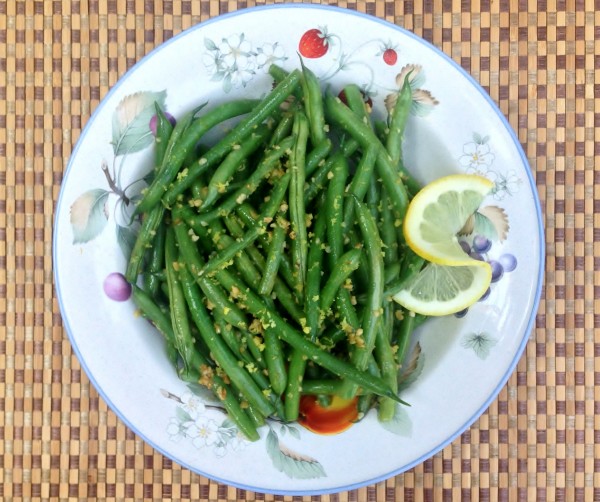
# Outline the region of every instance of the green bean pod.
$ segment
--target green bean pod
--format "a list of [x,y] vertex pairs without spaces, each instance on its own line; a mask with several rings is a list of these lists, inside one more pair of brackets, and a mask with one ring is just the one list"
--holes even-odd
[[208,275],[213,273],[226,266],[229,261],[233,259],[236,254],[243,250],[257,239],[260,234],[265,233],[267,224],[271,222],[275,214],[284,198],[289,182],[290,176],[286,173],[274,189],[269,200],[266,204],[257,226],[249,229],[246,233],[243,238],[239,239],[233,244],[223,249],[213,257],[206,264],[199,272],[199,276]]
[[161,224],[164,214],[164,207],[160,206],[159,205],[143,216],[143,220],[131,253],[126,270],[125,277],[129,283],[134,284],[137,280],[146,251],[151,245],[151,241],[155,238],[156,231]]
[[243,120],[239,123],[221,140],[199,159],[197,163],[189,166],[187,176],[183,177],[170,187],[164,197],[166,205],[172,205],[177,199],[193,182],[194,178],[221,160],[235,145],[239,145],[253,131],[255,126],[260,124],[275,111],[296,88],[300,81],[301,75],[298,70],[294,70],[269,93],[258,105],[253,108]]
[[389,397],[399,402],[404,403],[380,378],[375,378],[352,365],[321,349],[285,321],[279,314],[268,307],[262,299],[248,288],[234,275],[223,269],[217,276],[222,286],[228,290],[241,290],[243,295],[245,308],[260,321],[276,330],[281,339],[302,353],[317,364],[339,376],[351,380],[366,390],[382,396]]
[[[351,354],[351,361],[358,369],[363,370],[367,368],[368,361],[372,354],[383,311],[384,271],[384,266],[382,254],[382,246],[376,222],[367,207],[354,198],[355,210],[359,228],[360,228],[369,265],[369,277],[368,296],[362,323],[362,343],[355,346]],[[357,387],[353,382],[344,387],[343,397],[351,397],[356,393]]]
[[290,167],[291,175],[289,189],[289,210],[291,226],[291,230],[294,236],[291,243],[291,248],[293,264],[298,280],[298,292],[303,292],[306,276],[306,264],[308,248],[304,194],[305,176],[305,160],[309,129],[308,119],[301,111],[296,113],[293,131],[296,140],[290,160]]
[[190,314],[205,342],[208,346],[214,358],[233,383],[243,394],[249,403],[265,416],[269,415],[274,412],[274,408],[248,373],[246,369],[238,364],[238,360],[229,349],[223,340],[216,334],[213,324],[204,304],[198,288],[186,267],[182,267],[179,274],[181,279],[182,287],[188,306]]
[[265,141],[270,133],[270,129],[265,125],[260,125],[253,131],[241,142],[233,146],[231,151],[224,159],[214,172],[209,182],[206,196],[201,205],[201,210],[204,211],[212,206],[220,195],[227,192],[227,188],[231,181],[236,171],[245,159],[259,148]]
[[[147,211],[158,204],[170,184],[174,182],[181,168],[191,149],[193,149],[203,135],[215,126],[231,118],[248,113],[255,108],[257,100],[240,100],[222,104],[192,122],[191,121],[197,111],[189,114],[175,126],[164,160],[159,173],[146,191],[143,198],[135,209],[139,213]],[[190,186],[196,176],[206,169],[197,169],[201,172],[192,173],[186,183],[186,190]],[[185,124],[189,117],[191,123]],[[182,133],[176,134],[180,129]]]

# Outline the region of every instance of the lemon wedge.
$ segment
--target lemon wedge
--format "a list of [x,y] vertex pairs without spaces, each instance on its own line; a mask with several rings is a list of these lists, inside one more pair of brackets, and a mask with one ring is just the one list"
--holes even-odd
[[488,263],[482,262],[484,266],[447,266],[429,263],[422,270],[407,281],[402,290],[394,295],[393,299],[408,310],[427,316],[440,316],[452,314],[468,308],[480,299],[490,286],[492,270]]
[[443,177],[427,185],[416,194],[409,204],[404,220],[403,229],[406,242],[414,252],[429,262],[450,266],[478,266],[484,268],[489,265],[473,258],[464,252],[459,243],[457,235],[472,214],[478,209],[486,195],[490,192],[494,185],[489,179],[478,175],[458,174]]

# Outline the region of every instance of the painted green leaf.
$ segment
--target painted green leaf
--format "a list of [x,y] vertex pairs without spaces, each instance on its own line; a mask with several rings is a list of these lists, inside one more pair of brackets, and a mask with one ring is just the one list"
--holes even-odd
[[288,426],[288,430],[291,436],[296,439],[299,440],[301,436],[299,430],[296,428],[292,426]]
[[136,152],[145,148],[153,142],[153,136],[149,126],[150,121],[155,112],[155,101],[163,108],[166,96],[166,91],[154,92],[142,91],[124,97],[114,111],[112,122],[112,143],[115,156]]
[[419,343],[417,341],[411,353],[403,365],[399,373],[398,382],[398,390],[400,391],[406,389],[415,382],[422,372],[423,370],[425,358]]
[[206,402],[217,402],[218,400],[214,394],[214,393],[204,386],[197,383],[187,383],[187,387],[191,393],[200,398]]
[[92,189],[84,193],[77,198],[71,206],[70,211],[70,220],[73,231],[73,244],[81,243],[85,243],[93,239],[100,234],[106,225],[108,218],[108,211],[106,205],[109,195],[108,191],[101,189]]
[[136,233],[128,227],[122,226],[117,224],[116,228],[117,240],[119,246],[125,258],[129,259],[131,252],[136,240]]
[[473,333],[466,335],[462,342],[463,347],[472,349],[477,356],[478,357],[483,360],[489,356],[491,348],[497,344],[497,340],[484,332],[480,332],[476,333]]
[[380,422],[381,426],[388,431],[400,436],[409,437],[412,435],[412,422],[407,411],[406,407],[398,403],[396,406],[396,411],[393,419],[386,422]]
[[502,242],[507,238],[508,232],[510,227],[506,213],[503,209],[497,206],[483,206],[474,214],[474,232],[484,236],[491,240],[495,240]]
[[188,412],[183,409],[182,407],[178,406],[177,406],[175,411],[177,419],[181,422],[187,422],[192,421],[192,419]]
[[267,453],[271,459],[275,468],[289,477],[299,479],[312,479],[326,476],[324,469],[318,461],[312,458],[293,451],[281,444],[277,435],[273,429],[270,429],[266,439],[266,443]]
[[204,44],[207,49],[211,51],[214,51],[218,49],[217,45],[214,42],[214,41],[208,38],[205,38],[204,40]]

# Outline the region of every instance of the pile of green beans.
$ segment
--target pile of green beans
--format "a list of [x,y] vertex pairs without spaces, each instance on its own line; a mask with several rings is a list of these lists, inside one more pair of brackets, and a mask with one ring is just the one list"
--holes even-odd
[[[377,406],[380,421],[393,420],[398,402],[398,373],[405,359],[413,329],[422,320],[393,302],[387,292],[396,290],[421,265],[402,240],[401,222],[416,185],[402,165],[402,138],[413,97],[407,81],[400,91],[396,106],[384,124],[375,125],[360,89],[354,84],[347,85],[338,97],[323,92],[319,80],[307,67],[288,72],[274,65],[270,71],[277,85],[261,100],[239,100],[217,105],[209,111],[193,110],[173,127],[158,104],[154,170],[135,212],[142,223],[126,269],[126,279],[133,284],[133,297],[140,312],[163,334],[167,354],[182,380],[199,383],[211,389],[243,433],[252,441],[259,437],[257,429],[270,417],[289,422],[299,418],[301,395],[307,393],[328,397],[357,398],[360,415]],[[237,118],[236,124],[214,145],[202,144],[206,134],[221,123]]]

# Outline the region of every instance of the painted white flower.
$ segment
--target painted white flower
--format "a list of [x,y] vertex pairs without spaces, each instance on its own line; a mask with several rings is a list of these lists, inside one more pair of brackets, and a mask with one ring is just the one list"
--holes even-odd
[[485,175],[485,174],[494,161],[495,156],[491,151],[490,146],[486,143],[469,142],[464,145],[463,150],[463,155],[459,157],[459,163],[466,168],[467,173],[480,174]]
[[230,439],[229,445],[233,451],[241,451],[245,449],[249,442],[245,436],[238,430],[236,434]]
[[167,427],[167,433],[171,441],[178,442],[185,436],[185,430],[181,423],[177,418],[173,417],[170,421]]
[[214,75],[222,71],[222,63],[220,55],[218,51],[207,51],[202,57],[202,61],[209,74]]
[[258,48],[257,52],[256,61],[259,68],[268,67],[272,64],[282,60],[286,60],[285,52],[282,46],[277,42],[273,43],[265,43],[262,47]]
[[490,173],[495,173],[494,185],[494,189],[492,190],[493,196],[496,200],[502,200],[507,196],[512,196],[519,191],[522,180],[519,178],[514,170],[510,170],[506,174],[496,173],[490,170]]
[[220,440],[219,430],[219,426],[214,420],[201,416],[191,424],[187,431],[187,435],[192,438],[192,443],[196,448],[200,448],[204,446],[211,446]]
[[196,396],[190,392],[186,392],[181,396],[182,408],[188,413],[192,420],[196,420],[200,416],[204,414],[206,409],[204,403]]
[[234,34],[222,40],[218,47],[220,53],[226,66],[231,69],[235,67],[246,68],[253,57],[251,43],[244,39],[244,35]]
[[219,458],[221,458],[225,456],[227,452],[226,443],[220,443],[214,444],[213,450],[214,454]]

